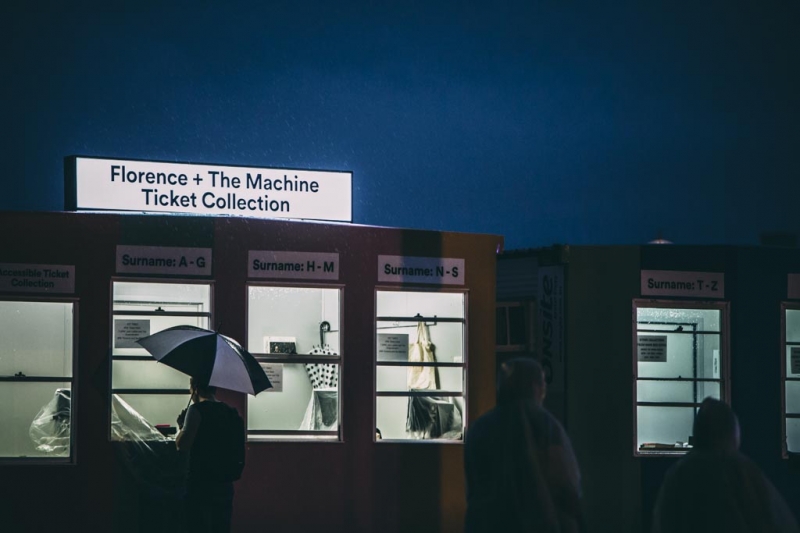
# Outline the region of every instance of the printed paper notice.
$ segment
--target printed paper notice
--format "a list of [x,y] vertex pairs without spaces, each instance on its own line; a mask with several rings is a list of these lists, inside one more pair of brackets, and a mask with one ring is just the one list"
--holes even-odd
[[791,370],[791,374],[800,374],[800,347],[791,347],[790,358],[791,362],[790,364]]
[[638,362],[667,362],[667,336],[663,335],[640,335],[638,338]]
[[119,319],[114,321],[114,348],[142,348],[135,342],[150,335],[150,320],[131,320]]
[[383,334],[379,333],[377,336],[378,348],[378,361],[408,361],[409,347],[409,334]]
[[261,363],[261,366],[265,372],[272,386],[272,388],[266,390],[265,392],[282,392],[283,374],[283,364],[269,363]]

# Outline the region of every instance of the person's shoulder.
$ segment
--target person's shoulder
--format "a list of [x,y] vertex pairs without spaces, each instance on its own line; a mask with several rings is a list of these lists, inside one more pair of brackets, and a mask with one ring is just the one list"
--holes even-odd
[[499,424],[500,415],[497,408],[493,408],[479,417],[468,426],[467,433],[467,437],[481,435],[485,432],[491,432],[493,428]]
[[532,424],[535,430],[547,434],[554,444],[562,444],[565,442],[569,442],[569,438],[562,424],[552,413],[542,406],[535,406],[529,411]]

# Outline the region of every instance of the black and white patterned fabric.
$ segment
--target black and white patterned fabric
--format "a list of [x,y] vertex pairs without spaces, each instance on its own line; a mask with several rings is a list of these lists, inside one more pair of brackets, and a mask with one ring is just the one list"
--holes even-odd
[[[334,364],[306,364],[305,367],[313,389],[315,390],[328,389],[334,389],[338,388],[338,365]],[[327,347],[323,348],[316,347],[309,352],[310,355],[337,355]]]

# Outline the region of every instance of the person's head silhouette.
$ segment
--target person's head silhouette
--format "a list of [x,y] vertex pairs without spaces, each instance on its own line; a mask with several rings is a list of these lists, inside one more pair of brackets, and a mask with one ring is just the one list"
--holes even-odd
[[740,443],[740,430],[738,420],[730,406],[723,402],[709,397],[702,402],[694,421],[693,437],[694,447],[699,450],[716,451],[733,451],[738,450]]
[[535,360],[530,358],[514,358],[502,364],[498,378],[498,403],[503,404],[518,401],[532,401],[537,405],[541,405],[546,395],[546,384],[544,372],[541,365]]

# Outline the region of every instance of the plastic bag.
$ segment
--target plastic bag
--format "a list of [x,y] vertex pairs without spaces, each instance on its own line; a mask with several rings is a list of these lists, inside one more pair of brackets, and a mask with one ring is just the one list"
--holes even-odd
[[[417,329],[417,340],[409,345],[409,362],[418,362],[431,363],[435,362],[434,347],[430,340],[428,329],[424,322],[419,322]],[[436,368],[431,366],[413,366],[408,368],[407,377],[408,385],[408,389],[438,389]]]
[[67,389],[57,389],[53,397],[45,406],[41,408],[30,426],[29,435],[36,446],[36,450],[58,456],[68,456],[70,449],[71,403],[71,391]]

